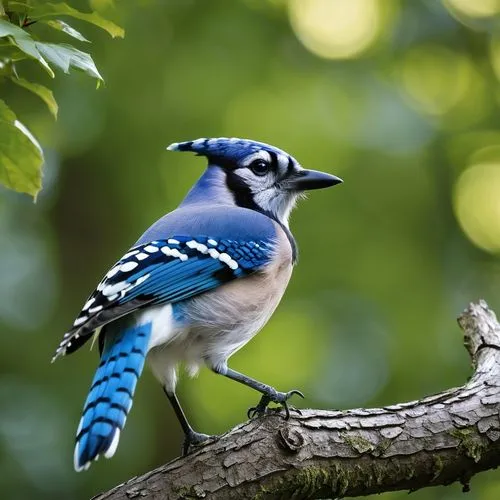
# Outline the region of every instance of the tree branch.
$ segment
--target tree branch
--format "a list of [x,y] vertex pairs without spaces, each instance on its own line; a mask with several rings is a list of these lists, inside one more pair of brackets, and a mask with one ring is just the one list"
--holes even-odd
[[500,465],[500,324],[485,302],[471,305],[459,318],[459,323],[464,332],[465,345],[472,359],[474,374],[467,384],[420,400],[381,408],[340,411],[306,410],[286,421],[280,415],[271,415],[241,424],[217,439],[196,449],[187,457],[177,459],[94,498],[100,500],[216,498],[220,500],[231,499],[301,499],[364,495],[395,490],[412,490],[459,481],[467,491],[470,478],[476,473]]

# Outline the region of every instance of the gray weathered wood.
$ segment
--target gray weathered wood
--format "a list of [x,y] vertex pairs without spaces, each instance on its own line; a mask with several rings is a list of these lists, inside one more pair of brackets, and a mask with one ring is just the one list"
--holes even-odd
[[99,500],[160,499],[287,499],[332,498],[342,496],[362,496],[379,492],[405,489],[410,490],[460,481],[466,491],[470,478],[476,473],[500,465],[500,327],[493,312],[482,302],[470,305],[458,320],[464,332],[465,345],[472,358],[475,373],[465,385],[420,400],[380,408],[339,411],[306,410],[286,421],[280,415],[271,415],[241,424],[216,440],[198,448],[187,457],[179,459],[95,497]]

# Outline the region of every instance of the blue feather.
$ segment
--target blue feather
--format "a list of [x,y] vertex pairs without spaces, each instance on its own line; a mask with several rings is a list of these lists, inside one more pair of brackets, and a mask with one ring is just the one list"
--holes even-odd
[[[136,244],[110,271],[92,294],[70,330],[65,335],[56,351],[54,359],[61,355],[75,351],[85,344],[96,329],[140,307],[171,301],[181,301],[214,288],[230,280],[243,277],[259,270],[271,260],[276,239],[276,224],[263,214],[243,208],[233,208],[228,219],[226,206],[200,206],[186,201],[182,207],[163,217],[146,231]],[[238,269],[230,269],[226,264],[185,246],[191,239],[205,244],[209,249],[216,248],[218,252],[227,254],[238,263]],[[187,260],[182,260],[153,249],[167,244],[171,248],[187,256]],[[198,287],[190,285],[182,294],[178,288],[191,279],[196,280],[199,273]],[[106,296],[103,289],[108,285],[120,286],[118,293]],[[121,271],[120,266],[131,262],[126,271]],[[136,258],[139,254],[147,254],[143,261]],[[169,286],[175,294],[169,295]],[[218,243],[211,246],[209,240]],[[210,273],[212,278],[206,279]]]
[[118,321],[108,328],[105,339],[105,344],[100,364],[95,374],[90,391],[84,406],[82,417],[76,439],[74,462],[76,470],[84,469],[95,459],[103,453],[107,458],[113,455],[117,446],[120,432],[123,428],[128,414],[132,405],[132,399],[138,378],[143,370],[147,348],[151,333],[151,322],[144,325],[124,328],[123,322]]
[[[211,235],[214,240],[225,239],[233,239],[237,241],[249,241],[270,240],[276,238],[276,227],[272,220],[258,212],[243,208],[231,209],[231,217],[228,217],[228,206],[209,206],[192,204],[194,196],[188,196],[185,202],[177,209],[163,216],[144,233],[135,245],[142,245],[152,241],[165,239],[169,235],[188,235],[194,238],[198,235]],[[204,177],[211,173],[210,169],[205,172]],[[203,192],[201,189],[196,191]]]
[[203,138],[193,141],[188,141],[170,144],[167,149],[173,151],[190,151],[209,158],[213,157],[219,159],[229,159],[236,161],[258,151],[264,150],[290,157],[286,152],[274,146],[261,142],[247,139],[229,138],[222,137],[220,138]]

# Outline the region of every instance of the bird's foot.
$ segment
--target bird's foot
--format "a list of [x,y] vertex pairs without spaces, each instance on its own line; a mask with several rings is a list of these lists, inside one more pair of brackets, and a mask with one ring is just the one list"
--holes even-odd
[[196,432],[192,430],[184,435],[185,437],[182,450],[182,456],[186,456],[190,452],[192,447],[200,444],[208,440],[214,436]]
[[262,396],[257,406],[249,409],[247,413],[248,418],[252,418],[264,415],[271,410],[274,411],[277,409],[269,409],[268,406],[271,402],[279,404],[280,406],[277,410],[285,409],[285,420],[290,419],[290,412],[294,411],[301,415],[301,411],[288,404],[288,399],[295,395],[305,398],[301,391],[296,390],[292,390],[285,393],[277,391],[273,389]]

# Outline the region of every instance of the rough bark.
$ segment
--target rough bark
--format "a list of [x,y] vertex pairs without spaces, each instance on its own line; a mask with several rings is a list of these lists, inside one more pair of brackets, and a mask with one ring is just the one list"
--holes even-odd
[[279,415],[270,415],[241,424],[217,439],[196,449],[187,457],[181,458],[95,497],[100,500],[159,499],[303,499],[360,496],[387,491],[416,489],[460,481],[467,491],[470,478],[478,472],[500,465],[500,325],[485,301],[476,304],[471,304],[458,320],[464,332],[465,345],[472,359],[474,374],[465,385],[419,400],[380,408],[339,411],[305,410],[286,421]]

